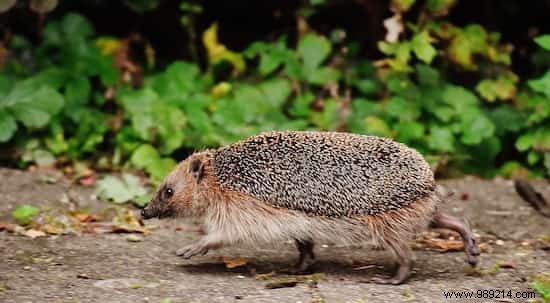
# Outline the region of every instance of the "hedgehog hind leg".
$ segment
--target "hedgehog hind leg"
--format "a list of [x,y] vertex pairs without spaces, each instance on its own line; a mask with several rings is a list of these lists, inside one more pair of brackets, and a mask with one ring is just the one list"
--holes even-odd
[[390,277],[375,277],[370,280],[371,282],[381,284],[391,284],[396,285],[401,284],[407,280],[411,273],[412,263],[412,252],[406,240],[399,239],[393,239],[393,241],[385,241],[382,244],[383,247],[393,253],[396,258],[397,262],[397,269],[394,275]]
[[290,268],[282,270],[282,272],[292,274],[296,274],[307,273],[311,271],[311,267],[315,262],[315,256],[313,250],[314,244],[312,240],[295,239],[295,243],[299,253],[299,257],[297,262]]
[[315,256],[313,251],[314,243],[310,240],[305,240],[295,239],[296,245],[299,252],[299,259],[295,266],[296,270],[301,272],[305,272],[309,270],[315,261]]
[[478,262],[478,257],[480,254],[475,238],[471,229],[469,225],[461,220],[448,214],[438,211],[435,215],[432,220],[431,226],[437,228],[443,228],[452,230],[458,232],[461,236],[463,240],[464,244],[464,249],[467,256],[467,261],[470,265],[475,266]]

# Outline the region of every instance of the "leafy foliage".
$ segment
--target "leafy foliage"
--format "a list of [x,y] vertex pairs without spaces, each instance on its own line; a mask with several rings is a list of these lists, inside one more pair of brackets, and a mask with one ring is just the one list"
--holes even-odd
[[[202,68],[195,44],[188,47],[196,62],[174,60],[154,70],[155,55],[151,46],[145,47],[147,63],[142,64],[130,56],[129,40],[97,35],[91,23],[80,15],[71,12],[46,24],[39,44],[34,46],[22,36],[16,36],[9,47],[13,55],[6,61],[0,79],[0,142],[22,149],[20,162],[48,165],[57,160],[69,161],[94,160],[110,169],[131,168],[144,170],[155,184],[160,182],[177,161],[192,151],[227,144],[259,132],[276,129],[347,131],[391,137],[418,149],[436,166],[489,176],[499,173],[508,176],[516,170],[529,168],[532,175],[550,174],[550,73],[544,57],[550,55],[550,35],[541,35],[533,40],[540,49],[537,53],[537,74],[529,79],[512,68],[511,45],[502,42],[499,33],[489,31],[480,24],[455,25],[445,19],[457,1],[427,1],[420,6],[409,0],[391,1],[390,9],[395,15],[386,24],[393,33],[393,38],[377,42],[383,57],[374,61],[367,59],[358,49],[358,41],[348,41],[339,28],[324,36],[310,27],[308,20],[326,1],[312,1],[296,13],[301,23],[293,40],[283,35],[272,41],[254,41],[240,52],[226,46],[218,23],[213,23],[202,32],[205,63]],[[134,180],[107,178],[99,182],[105,197],[119,203],[144,195]],[[181,3],[182,15],[180,22],[193,40],[197,29],[195,20],[203,11],[203,6],[191,2]],[[157,9],[160,1],[125,1],[132,10],[142,13]],[[418,8],[418,20],[405,20],[413,6]],[[128,81],[128,77],[137,77],[140,81]]]

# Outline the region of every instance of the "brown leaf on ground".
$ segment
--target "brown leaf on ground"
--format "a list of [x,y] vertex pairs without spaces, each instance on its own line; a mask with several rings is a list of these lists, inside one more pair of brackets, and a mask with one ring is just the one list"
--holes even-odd
[[518,267],[516,263],[511,261],[498,261],[497,264],[499,268],[506,268],[517,269],[517,267]]
[[221,257],[222,261],[224,262],[227,269],[233,269],[239,267],[245,266],[246,265],[248,260],[247,259],[243,257],[231,258],[225,257]]
[[42,231],[33,229],[28,229],[30,230],[26,230],[23,234],[24,235],[31,238],[45,237],[46,235],[46,233]]
[[95,222],[100,221],[101,219],[101,217],[97,215],[88,214],[84,213],[78,213],[74,214],[74,216],[77,220],[84,223]]
[[16,227],[16,225],[8,223],[0,223],[0,231],[6,230],[6,231],[10,232],[14,232]]
[[421,239],[420,242],[422,244],[426,247],[431,248],[435,250],[440,252],[459,251],[463,251],[464,249],[464,245],[462,241],[460,240],[451,240],[432,238],[428,238],[430,239]]

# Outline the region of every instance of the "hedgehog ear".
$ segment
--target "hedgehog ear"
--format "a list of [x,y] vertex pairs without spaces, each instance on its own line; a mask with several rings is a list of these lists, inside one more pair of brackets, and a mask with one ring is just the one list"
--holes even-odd
[[202,178],[204,169],[203,164],[200,159],[193,159],[190,163],[189,168],[189,172],[197,181],[198,182]]

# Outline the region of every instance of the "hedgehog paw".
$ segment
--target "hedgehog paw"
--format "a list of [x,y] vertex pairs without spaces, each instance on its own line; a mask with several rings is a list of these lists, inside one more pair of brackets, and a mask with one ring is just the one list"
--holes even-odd
[[382,276],[377,276],[370,279],[369,282],[379,284],[387,284],[398,285],[403,283],[406,278],[402,278],[397,276],[392,277]]
[[176,251],[176,255],[188,259],[194,256],[199,255],[203,255],[207,253],[209,249],[207,246],[203,245],[200,243],[196,243],[189,245],[179,249]]

